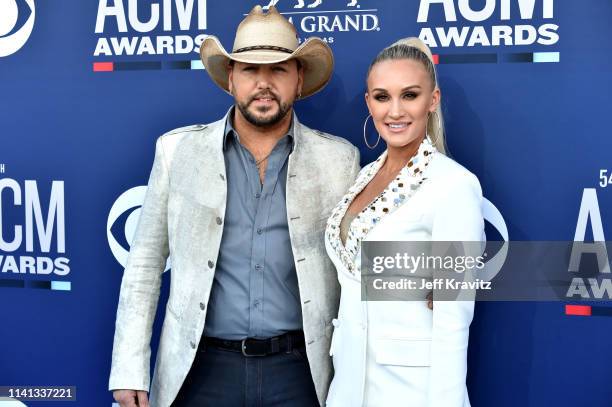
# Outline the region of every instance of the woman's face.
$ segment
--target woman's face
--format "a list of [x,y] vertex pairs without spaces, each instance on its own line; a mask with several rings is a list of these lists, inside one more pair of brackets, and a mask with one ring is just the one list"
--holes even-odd
[[401,59],[399,60],[388,60],[375,64],[371,71],[367,83],[368,88],[365,96],[367,105],[377,131],[389,147],[399,148],[421,142],[425,135],[428,114],[435,110],[440,100],[440,89],[435,89],[425,68],[419,61]]

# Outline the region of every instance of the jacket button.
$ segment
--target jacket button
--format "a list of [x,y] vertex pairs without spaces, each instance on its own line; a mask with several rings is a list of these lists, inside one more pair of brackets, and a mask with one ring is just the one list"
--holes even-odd
[[208,267],[212,269],[214,266],[214,262],[211,260],[209,260],[208,263]]
[[216,223],[219,225],[223,224],[222,223],[222,221],[221,217],[217,217],[216,219]]
[[195,349],[196,345],[195,342],[191,341],[190,344],[191,348],[194,349]]
[[200,302],[200,308],[201,310],[205,310],[206,306],[203,302]]

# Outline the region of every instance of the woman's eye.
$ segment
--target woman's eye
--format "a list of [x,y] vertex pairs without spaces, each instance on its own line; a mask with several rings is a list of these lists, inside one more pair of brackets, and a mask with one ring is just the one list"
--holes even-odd
[[384,101],[388,100],[388,96],[386,95],[376,95],[375,98],[375,100],[380,101]]
[[404,98],[411,99],[413,99],[417,97],[418,95],[414,93],[409,93],[411,92],[404,94]]

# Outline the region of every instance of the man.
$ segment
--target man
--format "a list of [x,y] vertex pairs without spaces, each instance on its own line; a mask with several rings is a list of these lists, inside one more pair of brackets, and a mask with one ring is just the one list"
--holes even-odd
[[[272,7],[266,15],[258,5],[238,26],[232,54],[226,52],[216,37],[207,37],[201,48],[201,58],[212,80],[235,98],[235,104],[223,119],[208,125],[197,125],[172,131],[157,139],[155,158],[141,215],[124,274],[119,301],[109,387],[121,406],[146,406],[149,387],[151,406],[187,405],[238,406],[311,406],[324,403],[332,373],[330,356],[331,320],[336,316],[339,296],[336,273],[324,250],[324,229],[328,215],[354,180],[359,168],[359,151],[347,141],[302,126],[293,111],[293,102],[319,91],[330,79],[334,59],[328,46],[318,38],[310,38],[299,46],[295,28]],[[161,277],[168,256],[172,258],[171,285],[152,383],[149,376],[151,331],[158,300]]]

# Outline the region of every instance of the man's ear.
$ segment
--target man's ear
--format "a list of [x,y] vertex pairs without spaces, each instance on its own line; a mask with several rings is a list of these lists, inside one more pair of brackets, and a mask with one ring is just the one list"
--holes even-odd
[[233,94],[233,65],[228,65],[228,90],[230,94]]

